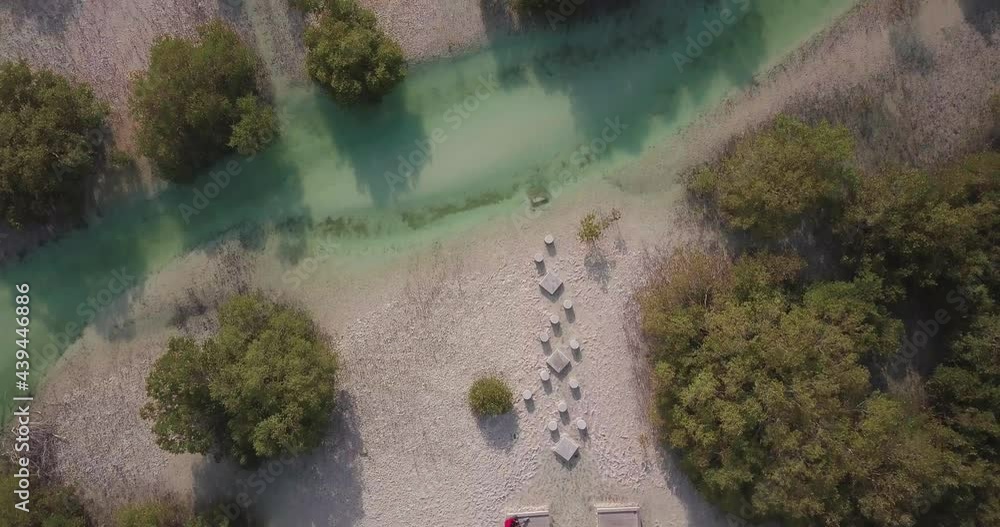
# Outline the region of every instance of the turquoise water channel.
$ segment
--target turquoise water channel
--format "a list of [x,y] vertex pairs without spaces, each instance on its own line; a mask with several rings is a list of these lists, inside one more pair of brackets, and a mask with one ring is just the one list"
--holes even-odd
[[333,233],[361,244],[376,245],[390,239],[424,236],[444,223],[481,222],[490,216],[475,211],[514,209],[528,196],[544,194],[548,180],[570,176],[584,185],[588,178],[635,160],[651,145],[663,143],[734,89],[751,85],[755,76],[852,7],[853,0],[692,0],[642,7],[596,22],[496,39],[478,53],[414,66],[404,84],[377,106],[350,110],[337,107],[319,91],[302,88],[280,89],[277,103],[285,128],[269,149],[254,158],[235,157],[222,161],[190,187],[170,188],[153,199],[122,202],[99,220],[0,269],[0,298],[6,307],[0,319],[0,334],[7,340],[0,361],[0,391],[6,420],[15,388],[14,361],[15,342],[14,285],[31,284],[31,381],[34,386],[50,366],[109,303],[179,256],[237,230],[300,238]]

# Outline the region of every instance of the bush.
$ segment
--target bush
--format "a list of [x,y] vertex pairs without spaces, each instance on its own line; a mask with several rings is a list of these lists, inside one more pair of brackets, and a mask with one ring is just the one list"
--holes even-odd
[[598,241],[609,226],[620,219],[622,215],[618,209],[613,209],[608,215],[601,215],[595,211],[589,213],[582,218],[578,230],[578,238],[581,242],[594,244]]
[[468,395],[469,405],[474,414],[480,417],[497,416],[510,412],[513,408],[513,394],[506,382],[497,377],[490,376],[477,379],[470,388]]
[[855,181],[855,174],[851,166],[854,155],[854,142],[847,128],[822,123],[813,127],[788,116],[779,116],[769,127],[737,142],[730,153],[717,165],[699,170],[688,186],[693,193],[710,198],[718,208],[724,222],[731,228],[748,231],[765,239],[783,239],[800,226],[804,220],[815,219],[824,211],[833,213],[846,198]]
[[51,484],[39,484],[37,479],[32,479],[30,512],[26,513],[14,507],[21,501],[13,492],[18,488],[18,479],[13,476],[14,468],[4,462],[0,462],[0,525],[7,527],[86,527],[89,523],[89,518],[73,488]]
[[887,284],[900,289],[933,288],[944,284],[961,285],[974,292],[999,283],[1000,240],[1000,154],[987,153],[971,156],[957,165],[932,176],[920,170],[895,169],[863,178],[856,193],[835,229],[845,248],[847,262],[855,269],[871,269],[881,276]]
[[360,6],[353,0],[325,0],[319,12],[318,23],[308,28],[305,37],[307,51],[306,65],[310,75],[331,93],[334,99],[341,104],[349,104],[378,101],[395,87],[405,77],[406,65],[400,46],[379,28],[375,14]]
[[162,502],[143,502],[130,504],[118,510],[115,515],[115,527],[181,527],[180,512]]
[[140,152],[151,159],[158,173],[166,179],[176,182],[191,182],[197,173],[234,149],[260,148],[259,138],[276,134],[276,126],[271,109],[259,100],[261,95],[256,80],[258,59],[233,31],[217,20],[198,27],[198,40],[169,36],[158,37],[151,49],[149,70],[132,78],[129,106],[138,125],[137,141]]
[[227,453],[243,465],[284,454],[301,454],[317,446],[325,433],[334,404],[337,362],[312,321],[302,311],[268,301],[258,294],[234,296],[220,308],[220,329],[216,335],[201,345],[188,338],[172,338],[165,354],[158,359],[147,381],[147,393],[151,400],[142,410],[143,417],[153,421],[153,431],[161,448],[174,453]]
[[0,213],[5,221],[17,229],[26,223],[45,221],[57,214],[79,215],[82,208],[84,179],[95,170],[100,149],[98,144],[109,109],[96,99],[90,88],[44,69],[33,70],[26,62],[0,62]]
[[278,127],[276,118],[273,109],[259,100],[256,96],[245,96],[237,100],[237,109],[240,119],[233,127],[232,133],[228,145],[242,155],[248,156],[256,154],[262,150],[273,140],[275,131]]
[[865,274],[850,282],[814,283],[798,295],[792,287],[802,263],[796,257],[764,255],[746,256],[731,264],[720,255],[682,251],[669,260],[661,277],[642,298],[643,328],[650,340],[654,359],[655,407],[669,445],[679,451],[682,466],[701,490],[727,510],[741,513],[754,520],[777,519],[794,524],[827,525],[909,525],[926,504],[936,500],[958,481],[961,460],[951,449],[955,436],[931,417],[873,389],[867,365],[891,356],[897,349],[902,326],[878,304],[884,293],[877,277]]

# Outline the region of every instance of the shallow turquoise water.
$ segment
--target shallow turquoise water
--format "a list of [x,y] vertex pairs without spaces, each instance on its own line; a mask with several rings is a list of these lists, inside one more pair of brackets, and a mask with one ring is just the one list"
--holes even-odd
[[[340,110],[321,94],[305,89],[282,90],[277,103],[286,127],[270,149],[254,159],[234,158],[221,163],[190,188],[170,188],[155,199],[121,204],[94,225],[38,250],[22,261],[0,269],[0,294],[12,312],[0,318],[0,335],[7,335],[9,352],[0,359],[0,391],[5,402],[15,395],[14,358],[13,285],[24,282],[31,284],[32,383],[37,383],[45,369],[120,292],[120,281],[132,287],[173,259],[238,228],[247,233],[269,233],[287,238],[290,265],[308,249],[303,241],[318,232],[343,234],[357,244],[377,245],[391,239],[432,235],[445,223],[479,222],[517,208],[528,192],[537,192],[554,179],[582,181],[636,159],[648,146],[665,141],[733,89],[750,85],[754,76],[851,7],[853,0],[779,0],[702,2],[694,0],[644,8],[594,24],[579,24],[572,31],[544,32],[497,40],[482,52],[414,67],[405,83],[376,108]],[[490,204],[488,215],[468,210]]]

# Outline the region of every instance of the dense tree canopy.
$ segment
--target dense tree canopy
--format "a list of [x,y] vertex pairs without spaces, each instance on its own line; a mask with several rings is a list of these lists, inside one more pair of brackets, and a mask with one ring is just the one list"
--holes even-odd
[[308,51],[306,63],[309,74],[331,93],[335,100],[343,104],[377,101],[395,87],[405,77],[406,63],[400,46],[379,27],[374,13],[357,4],[356,0],[323,0],[321,7],[313,7],[318,13],[318,22],[306,30],[305,40]]
[[300,310],[270,302],[259,295],[238,295],[219,308],[220,328],[216,335],[200,345],[189,338],[174,338],[169,342],[167,351],[156,363],[147,381],[147,392],[151,400],[143,409],[143,417],[153,420],[153,431],[160,446],[170,452],[227,453],[243,465],[282,454],[300,454],[314,448],[323,437],[334,405],[337,362],[312,321]]
[[959,488],[950,495],[944,504],[935,508],[932,515],[939,523],[963,527],[987,525],[1000,525],[1000,423],[997,413],[1000,408],[1000,315],[984,314],[976,317],[967,330],[955,340],[951,358],[936,370],[930,379],[927,388],[936,409],[950,427],[960,433],[965,440],[962,451],[969,461]]
[[95,98],[91,89],[44,69],[33,70],[26,62],[0,62],[0,213],[3,219],[17,228],[28,222],[45,221],[55,213],[77,215],[83,206],[83,179],[94,171],[102,147],[103,129],[108,109]]
[[261,94],[257,85],[258,61],[252,50],[245,45],[233,31],[217,19],[198,28],[198,38],[194,40],[175,36],[162,36],[151,46],[149,70],[133,77],[130,108],[138,124],[137,142],[140,152],[151,159],[161,177],[177,182],[190,182],[199,171],[233,150],[247,153],[264,147],[262,139],[276,134],[276,122],[271,107],[261,101]]
[[[939,423],[894,398],[874,392],[867,365],[897,350],[901,327],[878,302],[883,293],[879,280],[868,274],[850,282],[829,282],[808,286],[800,296],[783,285],[794,280],[799,264],[796,258],[763,255],[742,258],[732,265],[720,256],[697,252],[678,254],[668,262],[662,279],[649,290],[643,301],[644,327],[653,345],[657,391],[656,402],[668,443],[680,451],[682,463],[699,487],[729,510],[748,512],[753,519],[776,518],[802,525],[910,525],[923,506],[935,500],[956,483],[959,459],[946,448],[954,438]],[[899,429],[912,429],[915,433],[899,436]]]
[[856,178],[852,165],[854,154],[852,136],[846,128],[823,123],[811,126],[788,116],[780,116],[765,129],[740,140],[721,162],[698,172],[691,183],[692,190],[713,200],[727,225],[735,229],[746,230],[763,238],[782,238],[795,229],[804,221],[827,209],[836,209],[846,197]]
[[845,244],[848,261],[854,266],[872,268],[889,283],[909,289],[935,287],[941,285],[961,285],[973,290],[998,283],[1000,235],[1000,154],[989,152],[968,157],[955,166],[933,174],[915,169],[895,168],[864,177],[837,227],[838,234]]
[[[745,255],[735,261],[698,251],[683,251],[671,258],[646,292],[643,303],[644,326],[654,353],[657,408],[668,444],[679,451],[685,469],[714,502],[755,519],[776,518],[794,525],[954,525],[964,527],[1000,524],[1000,427],[995,413],[1000,406],[1000,184],[1000,153],[986,151],[932,171],[890,166],[855,178],[851,140],[845,129],[823,125],[812,127],[781,117],[758,134],[742,139],[719,163],[698,173],[691,181],[691,191],[709,198],[729,227],[749,231],[750,248],[790,238],[807,219],[823,219],[834,246],[810,248],[845,264],[823,274],[847,278],[837,282],[811,282],[794,277],[793,259]],[[900,316],[910,319],[914,331],[925,332],[920,310],[929,308],[941,349],[925,350],[929,377],[909,370],[902,378],[884,370],[887,356],[901,357]],[[968,302],[953,310],[896,303],[900,299],[942,298],[950,304],[955,294]]]

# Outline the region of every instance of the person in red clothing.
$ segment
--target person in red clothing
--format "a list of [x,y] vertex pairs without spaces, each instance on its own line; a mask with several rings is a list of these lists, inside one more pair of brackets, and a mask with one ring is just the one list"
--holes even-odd
[[522,527],[523,525],[521,521],[515,516],[509,517],[505,520],[504,527]]

